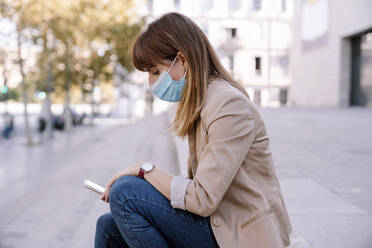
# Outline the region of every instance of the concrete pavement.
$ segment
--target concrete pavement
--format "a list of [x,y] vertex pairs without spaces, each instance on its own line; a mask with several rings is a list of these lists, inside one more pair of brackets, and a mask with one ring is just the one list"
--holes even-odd
[[74,129],[73,134],[68,134],[40,147],[27,148],[23,146],[0,146],[0,152],[1,156],[0,185],[1,192],[4,192],[0,204],[0,247],[36,247],[40,248],[69,247],[93,247],[96,221],[101,214],[109,211],[109,205],[98,199],[99,195],[94,193],[83,187],[83,179],[89,179],[105,186],[108,180],[118,171],[135,162],[142,160],[151,160],[165,170],[173,174],[179,174],[174,147],[169,134],[163,130],[167,123],[164,116],[149,116],[144,119],[128,125],[118,125],[107,128],[86,128]]
[[[102,125],[92,128],[77,128],[70,134],[62,134],[53,142],[31,148],[16,144],[12,146],[4,146],[0,143],[0,189],[2,193],[0,204],[0,248],[23,247],[93,247],[96,220],[102,214],[109,211],[109,206],[100,200],[98,195],[82,187],[83,180],[87,178],[104,186],[114,173],[132,163],[141,160],[152,160],[160,167],[173,174],[184,174],[187,155],[187,144],[179,140],[174,143],[169,133],[165,132],[169,119],[167,115],[148,117],[139,121],[122,125]],[[280,109],[260,109],[270,137],[275,167],[295,232],[291,235],[294,243],[291,247],[305,248],[309,247],[320,248],[372,248],[372,182],[369,178],[372,174],[372,110],[359,108],[341,109]]]
[[370,178],[372,174],[372,109],[362,108],[342,108],[338,109],[330,108],[319,109],[313,108],[285,108],[281,109],[260,109],[271,138],[271,145],[275,164],[294,229],[301,234],[310,245],[315,248],[372,248],[372,182]]

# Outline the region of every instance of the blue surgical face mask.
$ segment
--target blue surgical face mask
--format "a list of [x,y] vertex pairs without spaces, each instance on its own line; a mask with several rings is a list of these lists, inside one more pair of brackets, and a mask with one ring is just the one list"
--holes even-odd
[[177,102],[181,100],[182,93],[184,85],[186,82],[185,78],[187,70],[187,68],[184,75],[179,81],[173,80],[169,73],[169,72],[173,66],[177,59],[177,55],[176,57],[172,63],[168,71],[163,71],[158,78],[151,87],[151,89],[152,93],[160,99],[165,101],[172,102]]

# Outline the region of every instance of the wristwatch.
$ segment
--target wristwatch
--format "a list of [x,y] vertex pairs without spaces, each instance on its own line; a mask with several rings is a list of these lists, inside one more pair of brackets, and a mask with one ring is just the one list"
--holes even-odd
[[154,167],[155,169],[155,165],[153,163],[146,161],[141,167],[139,173],[138,172],[138,177],[143,178],[144,178],[144,174],[150,172]]

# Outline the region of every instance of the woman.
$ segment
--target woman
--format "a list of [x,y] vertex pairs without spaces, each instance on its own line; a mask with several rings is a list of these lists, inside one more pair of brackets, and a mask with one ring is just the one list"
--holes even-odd
[[273,165],[266,128],[256,108],[252,103],[243,87],[231,77],[221,64],[207,38],[201,30],[192,20],[178,13],[168,13],[151,23],[147,29],[136,40],[132,51],[133,63],[136,68],[149,73],[149,82],[153,94],[164,101],[178,102],[177,112],[170,129],[181,137],[189,137],[188,178],[170,175],[149,162],[139,162],[117,173],[109,182],[101,199],[110,204],[110,213],[101,216],[97,221],[95,247],[226,247],[279,248],[288,246],[291,226]]

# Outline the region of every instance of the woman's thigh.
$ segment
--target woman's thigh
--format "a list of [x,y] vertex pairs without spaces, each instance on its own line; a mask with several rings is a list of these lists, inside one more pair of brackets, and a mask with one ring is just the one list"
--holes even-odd
[[[141,215],[150,223],[152,227],[157,229],[167,242],[170,247],[218,247],[210,225],[210,218],[197,215],[185,210],[173,208],[168,199],[161,194],[158,190],[145,180],[134,176],[124,176],[117,180],[111,188],[109,197],[111,212],[124,211],[128,213],[135,213]],[[118,225],[125,224],[118,222],[116,218],[115,220]]]

